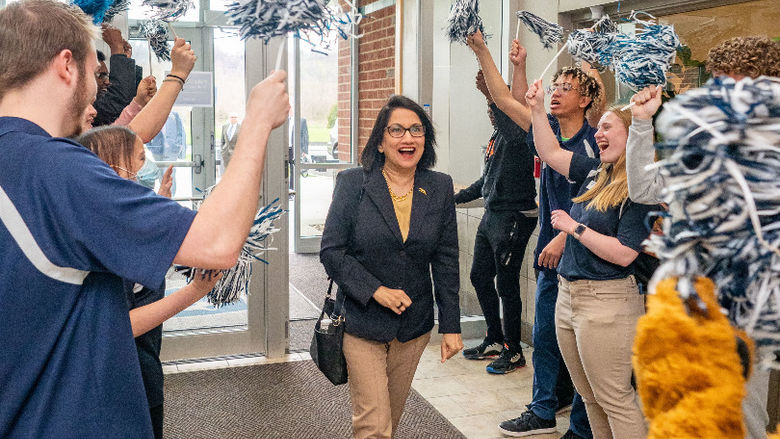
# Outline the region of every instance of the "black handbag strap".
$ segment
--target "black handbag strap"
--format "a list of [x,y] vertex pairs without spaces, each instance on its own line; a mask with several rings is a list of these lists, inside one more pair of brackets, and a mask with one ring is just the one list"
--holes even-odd
[[[333,316],[341,316],[342,314],[343,307],[345,300],[345,294],[337,289],[337,293],[335,298],[334,305]],[[334,282],[331,278],[328,278],[329,282],[328,291],[327,289],[326,298],[330,298],[332,293]]]
[[[335,299],[333,316],[343,317],[342,312],[346,295],[340,288],[337,288],[336,298]],[[367,173],[364,171],[362,175],[362,182],[359,193],[353,212],[357,213],[361,201],[364,193]],[[350,234],[350,240],[348,245],[348,249],[351,249],[353,244],[354,238],[355,219],[354,215],[352,218]],[[333,279],[329,278],[329,285],[327,293],[327,297],[330,297],[334,283]]]

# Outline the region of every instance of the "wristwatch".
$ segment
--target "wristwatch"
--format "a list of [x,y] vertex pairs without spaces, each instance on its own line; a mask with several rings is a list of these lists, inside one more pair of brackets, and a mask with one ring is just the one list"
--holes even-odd
[[579,223],[576,228],[575,228],[573,233],[575,237],[575,238],[579,240],[582,234],[586,229],[588,227],[581,223]]

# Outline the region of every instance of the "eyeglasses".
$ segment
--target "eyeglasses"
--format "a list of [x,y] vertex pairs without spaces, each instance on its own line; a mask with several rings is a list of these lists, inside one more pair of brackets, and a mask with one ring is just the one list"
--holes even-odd
[[404,136],[407,131],[409,132],[412,137],[421,137],[425,135],[425,129],[423,125],[416,124],[408,128],[404,128],[404,127],[398,124],[394,124],[387,127],[386,130],[390,136],[396,138],[400,138]]
[[570,83],[563,83],[561,84],[553,84],[549,86],[545,89],[546,93],[549,95],[553,94],[556,90],[558,90],[562,93],[566,93],[570,91],[574,88],[572,84]]
[[122,167],[114,165],[111,165],[112,168],[116,170],[120,170],[125,172],[128,176],[127,178],[131,180],[137,181],[137,173],[134,173]]
[[109,74],[104,72],[100,73],[96,73],[95,75],[97,80],[106,80],[109,78]]

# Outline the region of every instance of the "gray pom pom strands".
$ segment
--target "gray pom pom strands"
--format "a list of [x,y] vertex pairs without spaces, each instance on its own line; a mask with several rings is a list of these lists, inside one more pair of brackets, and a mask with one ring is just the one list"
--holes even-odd
[[125,11],[129,10],[130,4],[130,0],[116,0],[105,13],[104,18],[104,23],[111,23],[115,16]]
[[571,32],[567,39],[567,47],[568,51],[574,59],[588,62],[592,66],[603,72],[606,68],[611,66],[610,52],[610,48],[614,43],[618,35],[618,29],[616,24],[605,15],[589,29],[578,29]]
[[608,34],[614,34],[619,32],[618,26],[616,22],[612,21],[609,16],[605,14],[605,15],[595,22],[591,28],[594,32]]
[[564,31],[563,27],[555,23],[552,23],[528,11],[517,11],[517,17],[528,29],[539,37],[541,42],[546,50],[554,47],[559,43],[564,41]]
[[160,20],[167,22],[173,21],[186,14],[187,10],[193,5],[192,0],[144,0],[142,4],[152,9],[150,17],[151,19]]
[[666,85],[666,73],[674,60],[677,49],[680,45],[679,37],[674,31],[673,26],[656,24],[650,21],[637,19],[637,12],[632,12],[630,19],[635,23],[643,25],[635,37],[625,34],[618,34],[610,48],[609,53],[604,53],[604,63],[612,58],[617,80],[636,91],[651,85]]
[[167,27],[163,21],[157,20],[151,20],[141,24],[139,31],[147,40],[152,51],[160,61],[171,61],[170,54],[171,48],[168,44],[167,31]]
[[282,36],[292,33],[297,37],[314,45],[329,47],[330,34],[334,32],[344,39],[353,36],[352,27],[361,21],[362,16],[352,4],[349,13],[344,13],[335,1],[331,7],[323,0],[239,0],[228,5],[227,15],[231,24],[240,26],[239,32],[243,40],[250,37],[262,39],[267,43],[272,37]]
[[[207,296],[209,302],[216,307],[219,307],[236,302],[248,294],[253,261],[269,263],[260,257],[264,252],[276,249],[269,247],[274,234],[280,230],[273,225],[275,221],[284,213],[277,198],[273,201],[259,210],[256,215],[248,237],[240,253],[237,264],[228,270],[223,271],[223,276]],[[176,271],[181,271],[187,278],[188,283],[197,274],[197,270],[186,267],[179,267]],[[207,197],[213,187],[204,192]]]
[[279,199],[277,198],[263,208],[257,213],[248,237],[243,247],[236,266],[226,271],[222,279],[220,279],[208,296],[208,302],[218,307],[233,303],[248,294],[252,267],[251,262],[258,261],[268,264],[268,262],[261,258],[262,253],[274,249],[268,246],[272,240],[272,234],[280,230],[274,227],[274,223],[284,212],[278,204]]
[[653,280],[674,276],[682,276],[678,290],[685,296],[696,296],[689,281],[698,275],[709,276],[717,286],[718,299],[734,325],[745,330],[756,342],[764,367],[780,368],[780,363],[774,353],[780,349],[780,177],[780,79],[763,77],[755,80],[748,78],[738,81],[728,78],[715,78],[702,88],[691,90],[666,103],[657,121],[657,128],[667,141],[658,148],[672,148],[674,152],[666,159],[654,164],[666,178],[665,199],[674,215],[664,220],[664,236],[651,236],[650,247],[663,261]]
[[481,31],[484,38],[484,27],[481,19],[479,16],[479,4],[478,0],[456,0],[455,4],[451,7],[446,32],[451,43],[458,42],[465,44],[467,37],[473,34],[478,30]]

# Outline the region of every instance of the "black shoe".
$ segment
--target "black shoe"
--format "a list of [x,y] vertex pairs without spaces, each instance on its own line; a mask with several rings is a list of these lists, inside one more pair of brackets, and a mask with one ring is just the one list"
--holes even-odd
[[563,439],[585,439],[585,438],[576,434],[571,430],[569,430],[560,438]]
[[556,421],[543,419],[534,414],[531,410],[527,410],[518,417],[513,419],[502,422],[499,426],[499,429],[503,434],[514,437],[523,437],[541,434],[554,433],[556,430]]
[[503,348],[502,343],[489,341],[486,337],[481,344],[475,347],[466,349],[463,350],[463,356],[468,359],[475,360],[491,359],[498,357]]
[[503,374],[511,372],[526,365],[526,361],[524,357],[521,349],[512,349],[505,345],[499,356],[499,358],[490,363],[486,368],[487,372],[494,374]]

